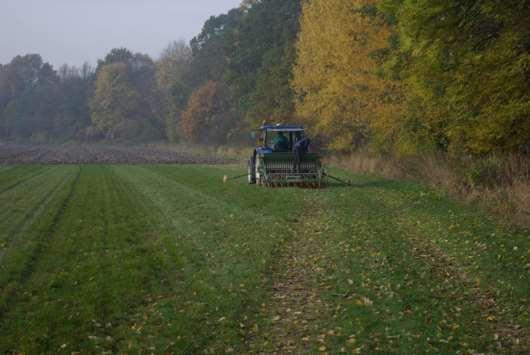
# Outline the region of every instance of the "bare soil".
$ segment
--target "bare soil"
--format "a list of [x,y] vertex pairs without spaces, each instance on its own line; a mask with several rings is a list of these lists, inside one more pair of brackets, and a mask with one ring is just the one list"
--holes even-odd
[[217,156],[210,156],[205,153],[196,153],[184,152],[175,147],[168,145],[112,145],[78,144],[48,145],[35,145],[4,143],[0,142],[0,165],[31,164],[221,164],[234,162],[234,160]]

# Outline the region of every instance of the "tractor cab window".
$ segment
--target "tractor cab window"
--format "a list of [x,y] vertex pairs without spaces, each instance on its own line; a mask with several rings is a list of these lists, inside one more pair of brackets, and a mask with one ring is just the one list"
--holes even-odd
[[278,152],[285,152],[292,151],[294,144],[300,140],[304,137],[303,131],[268,131],[266,135],[266,146]]
[[279,152],[286,151],[290,151],[291,147],[291,142],[289,132],[275,131],[268,131],[267,134],[267,138],[266,145],[275,151]]

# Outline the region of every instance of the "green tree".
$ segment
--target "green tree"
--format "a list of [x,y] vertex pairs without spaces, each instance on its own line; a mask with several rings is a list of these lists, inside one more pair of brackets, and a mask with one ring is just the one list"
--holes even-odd
[[169,141],[173,142],[177,140],[177,131],[178,121],[181,113],[185,108],[190,92],[187,77],[189,75],[191,62],[191,49],[182,41],[170,43],[164,50],[156,64],[156,77],[159,90],[161,94],[163,115],[165,116],[165,127],[166,137]]
[[286,118],[293,113],[293,94],[289,83],[292,77],[292,67],[294,63],[295,53],[293,49],[299,29],[299,20],[301,9],[300,0],[263,0],[265,1],[243,3],[242,9],[228,54],[228,63],[224,78],[231,91],[235,101],[234,103],[240,116],[248,119],[249,123],[261,122],[265,118]]
[[206,21],[200,33],[190,41],[190,45],[192,53],[191,73],[189,77],[190,87],[197,88],[210,80],[222,82],[223,80],[228,62],[228,56],[229,48],[234,44],[234,36],[241,12],[241,9],[234,9],[225,14],[212,17]]
[[38,136],[46,139],[53,127],[53,120],[58,111],[58,97],[59,77],[50,64],[44,63],[40,55],[32,54],[23,56],[17,56],[8,64],[2,67],[0,74],[0,106],[3,125],[2,131],[4,136],[8,138],[29,138]]
[[59,69],[58,74],[60,78],[59,91],[59,111],[53,122],[53,137],[59,139],[70,139],[81,135],[81,132],[91,124],[90,113],[89,100],[93,83],[95,79],[95,73],[92,67],[85,63],[81,68],[64,66]]
[[399,40],[399,47],[391,58],[396,63],[402,62],[398,70],[406,88],[407,112],[395,121],[409,141],[421,142],[436,149],[459,154],[463,151],[474,153],[517,151],[528,145],[530,134],[530,100],[528,95],[530,72],[530,21],[530,1],[506,1],[488,0],[470,1],[446,0],[410,0],[398,1],[386,0],[380,2],[380,7],[396,21]]
[[293,67],[295,55],[294,45],[290,44],[282,48],[278,48],[268,51],[263,59],[263,64],[257,75],[256,86],[250,98],[251,107],[248,115],[252,123],[256,124],[266,119],[277,121],[291,119],[294,112],[294,97],[291,82],[293,78]]

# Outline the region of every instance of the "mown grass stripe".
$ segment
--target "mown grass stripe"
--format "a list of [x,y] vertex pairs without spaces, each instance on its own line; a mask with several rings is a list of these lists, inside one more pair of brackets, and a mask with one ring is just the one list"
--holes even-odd
[[54,235],[61,220],[75,192],[81,173],[82,168],[79,167],[72,182],[69,187],[67,195],[61,204],[57,212],[54,216],[48,228],[41,237],[37,246],[30,255],[29,262],[26,263],[20,275],[20,282],[25,283],[35,270],[35,264],[40,257],[45,253],[48,244],[50,240]]
[[[333,186],[325,190],[283,189],[262,189],[237,180],[223,185],[220,178],[234,168],[186,166],[83,166],[73,193],[65,185],[50,197],[46,207],[18,235],[16,248],[11,248],[0,266],[0,308],[5,306],[6,296],[13,295],[0,321],[0,352],[52,353],[61,352],[215,353],[248,351],[245,341],[254,336],[265,341],[270,338],[270,275],[271,265],[287,266],[280,257],[294,233],[304,227],[317,244],[299,244],[309,266],[307,284],[329,308],[330,316],[316,316],[309,320],[311,350],[316,351],[324,345],[329,352],[402,353],[481,353],[508,351],[516,348],[499,347],[494,336],[497,331],[484,316],[484,312],[473,299],[475,290],[465,282],[446,275],[454,275],[456,268],[437,269],[431,259],[446,262],[435,253],[438,247],[445,252],[448,246],[436,240],[447,235],[437,229],[475,212],[464,208],[458,213],[451,207],[444,211],[444,202],[430,209],[428,192],[413,184],[389,183],[381,179],[355,177],[356,188]],[[17,195],[17,204],[11,203],[13,209],[35,206],[70,170],[54,170],[50,174],[30,181],[26,186],[40,187],[37,193],[18,188],[0,196],[0,202]],[[33,252],[40,252],[24,282],[20,276]],[[513,279],[512,270],[497,267],[500,274]],[[275,348],[273,344],[251,348],[256,352]],[[40,251],[35,251],[45,234],[50,235]],[[470,268],[470,279],[479,274]],[[292,247],[293,259],[300,257]],[[394,194],[393,190],[404,193],[405,197]],[[14,221],[3,225],[12,228]]]
[[[223,171],[216,167],[210,167],[184,166],[178,169],[173,169],[169,166],[151,166],[146,168],[152,173],[164,178],[183,189],[197,196],[202,200],[217,204],[221,208],[225,208],[238,211],[240,213],[263,219],[290,219],[299,212],[298,206],[302,199],[296,192],[300,189],[293,188],[274,191],[249,185],[240,181],[226,186],[222,182]],[[283,208],[274,208],[279,196]],[[287,196],[293,197],[286,199]],[[264,220],[264,224],[268,223]]]
[[35,233],[29,240],[25,240],[25,247],[21,247],[15,252],[10,253],[9,257],[12,259],[7,263],[3,263],[2,271],[0,275],[1,285],[0,293],[1,297],[0,302],[0,331],[3,327],[3,319],[8,311],[12,306],[17,296],[33,272],[36,261],[42,256],[46,248],[46,244],[53,235],[53,232],[65,209],[70,199],[79,176],[79,170],[70,184],[68,192],[64,198],[60,200],[56,210],[52,214],[50,219],[45,218],[44,224],[45,228],[39,233]]
[[0,175],[0,188],[5,188],[5,185],[7,185],[29,174],[33,174],[37,170],[41,169],[45,166],[20,165],[6,166],[1,166]]
[[[327,325],[340,336],[328,337],[334,348],[344,347],[363,352],[394,351],[398,348],[400,352],[435,351],[456,351],[466,342],[469,349],[494,346],[493,336],[486,342],[487,330],[486,321],[475,317],[478,310],[461,299],[460,293],[467,291],[455,285],[446,283],[424,263],[415,259],[412,252],[413,246],[393,221],[387,210],[371,198],[367,190],[355,189],[355,194],[343,193],[338,189],[323,198],[327,199],[332,223],[328,227],[329,239],[319,262],[327,271],[327,276],[320,281],[330,289],[327,298],[336,312],[336,321]],[[461,308],[460,314],[456,314],[455,307]],[[340,200],[331,196],[341,196]],[[460,330],[450,328],[454,325]]]
[[[257,311],[265,296],[264,282],[268,282],[265,276],[268,262],[281,242],[289,237],[291,229],[283,224],[283,218],[289,218],[301,210],[294,208],[285,213],[275,210],[275,214],[282,217],[269,216],[251,208],[241,208],[239,200],[247,199],[254,200],[255,205],[264,208],[258,202],[261,194],[271,194],[271,191],[254,189],[244,185],[223,186],[218,176],[219,169],[203,168],[203,175],[198,185],[220,190],[209,195],[182,184],[182,177],[194,176],[195,171],[186,167],[174,168],[179,176],[168,177],[148,170],[167,170],[163,167],[120,167],[115,169],[159,209],[171,227],[173,237],[183,262],[181,286],[184,290],[178,291],[177,315],[184,311],[188,321],[181,319],[173,329],[180,338],[170,349],[177,349],[181,352],[215,351],[232,347],[239,348],[244,337],[240,322],[252,327],[256,321]],[[294,190],[284,190],[280,200],[287,206],[292,206],[297,199]],[[246,194],[230,201],[230,196],[236,192]],[[214,186],[203,183],[210,180],[218,181]],[[219,333],[218,337],[211,336]],[[226,199],[220,198],[224,194]]]
[[[34,202],[31,204],[25,203],[27,209],[23,215],[19,218],[11,218],[9,222],[12,223],[6,229],[2,228],[2,234],[0,237],[1,244],[0,253],[0,264],[4,256],[11,246],[11,245],[16,238],[24,234],[25,231],[30,228],[35,219],[39,217],[48,206],[48,204],[58,192],[67,182],[69,178],[68,174],[63,174],[51,188],[47,188],[43,190],[43,194],[40,196],[36,191],[35,196],[38,198],[33,198]],[[51,184],[55,181],[51,180]]]
[[528,260],[528,250],[530,250],[530,231],[519,230],[508,231],[503,227],[494,223],[477,211],[459,205],[428,190],[403,191],[394,189],[379,189],[373,191],[373,195],[388,207],[398,212],[402,222],[417,230],[450,257],[458,261],[460,268],[478,280],[482,288],[494,290],[495,298],[502,303],[503,313],[511,319],[515,319],[526,327],[530,328],[530,272]]
[[[13,178],[14,182],[8,180],[7,178],[7,186],[1,187],[0,188],[0,194],[2,194],[22,185],[28,181],[40,175],[50,168],[42,166],[36,169],[30,169],[30,173],[26,174],[26,176],[22,177],[21,176],[17,174],[13,174]],[[6,181],[2,181],[3,184]]]

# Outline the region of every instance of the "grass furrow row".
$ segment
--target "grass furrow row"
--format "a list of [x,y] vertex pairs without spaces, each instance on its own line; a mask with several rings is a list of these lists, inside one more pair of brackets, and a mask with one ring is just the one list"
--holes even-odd
[[28,196],[28,190],[19,192],[15,194],[10,194],[11,198],[3,197],[0,201],[5,203],[6,207],[0,213],[1,222],[0,223],[0,262],[7,251],[16,238],[22,236],[27,229],[31,227],[35,219],[39,217],[48,206],[48,204],[54,197],[67,183],[70,176],[68,172],[71,168],[57,168],[37,179],[32,187]]
[[0,194],[7,192],[42,174],[50,167],[42,166],[21,166],[9,170],[0,174]]
[[404,224],[415,229],[449,257],[457,261],[464,273],[472,275],[478,287],[487,290],[495,290],[492,300],[500,303],[499,311],[502,315],[530,328],[530,265],[529,261],[530,243],[528,231],[518,230],[508,230],[504,227],[497,225],[477,211],[459,205],[428,190],[409,190],[402,188],[398,190],[378,189],[372,193],[380,201],[395,211],[399,211],[397,218]]
[[[232,192],[229,187],[222,187],[217,169],[205,169],[194,187],[187,183],[196,173],[184,168],[174,172],[163,167],[144,169],[136,167],[119,168],[119,174],[130,181],[157,208],[156,212],[165,217],[182,261],[180,274],[182,278],[175,297],[159,301],[160,306],[150,311],[155,314],[163,314],[171,310],[177,316],[169,332],[175,334],[176,340],[167,350],[171,351],[194,352],[206,350],[221,351],[237,347],[246,333],[245,327],[256,325],[255,313],[265,296],[263,288],[266,266],[276,246],[291,233],[289,227],[281,223],[283,218],[290,214],[285,213],[278,219],[248,208],[244,211],[238,202],[241,196],[232,200],[228,197]],[[284,191],[280,199],[292,204],[293,196],[292,191]],[[148,321],[141,324],[144,330],[154,332],[157,327]],[[255,188],[241,192],[249,199],[256,199]],[[206,190],[224,188],[227,193],[220,192],[208,194]]]
[[0,319],[2,322],[0,329],[4,327],[4,319],[20,292],[25,290],[27,280],[31,275],[35,269],[35,264],[41,256],[49,240],[53,235],[54,230],[64,211],[71,196],[78,174],[73,173],[70,169],[62,171],[63,177],[56,187],[63,187],[70,184],[69,188],[57,188],[56,192],[52,194],[48,194],[43,202],[44,207],[38,206],[40,212],[32,216],[31,226],[23,229],[18,229],[19,235],[15,236],[16,242],[16,246],[9,249],[3,254],[2,263],[0,269]]
[[[524,338],[528,332],[528,251],[530,247],[527,231],[511,231],[484,219],[479,211],[459,205],[416,184],[353,175],[355,187],[333,185],[324,190],[259,188],[239,179],[223,185],[221,177],[234,171],[233,167],[169,166],[81,166],[0,169],[0,187],[18,184],[0,195],[0,233],[5,253],[0,262],[0,352],[53,353],[212,353],[278,350],[277,338],[290,347],[299,326],[306,329],[302,348],[318,351],[361,353],[495,353],[527,350]],[[511,343],[504,342],[504,328],[516,321],[523,326]],[[301,303],[281,292],[282,287],[312,298]],[[282,335],[280,322],[292,322],[290,338]],[[483,308],[491,298],[494,306]]]

